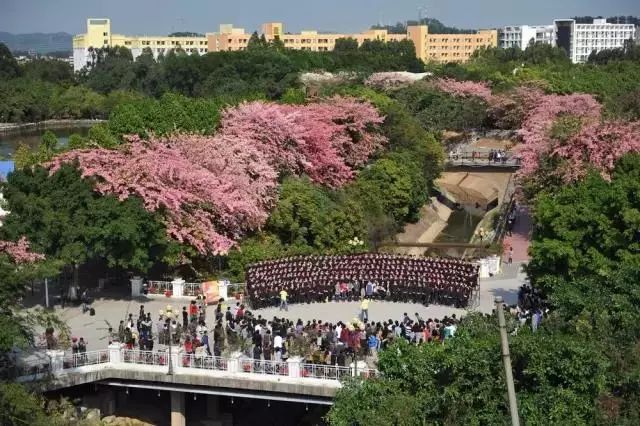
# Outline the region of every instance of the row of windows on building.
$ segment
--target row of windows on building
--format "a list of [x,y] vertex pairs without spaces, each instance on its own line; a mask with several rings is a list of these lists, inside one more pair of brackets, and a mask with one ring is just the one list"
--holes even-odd
[[[178,40],[171,40],[170,45],[184,46],[192,46],[196,45],[205,46],[209,43],[202,40],[197,42],[190,40],[182,42]],[[144,46],[149,46],[153,45],[162,46],[167,45],[166,40],[140,40],[140,44]],[[125,40],[125,46],[129,46],[133,44],[131,40]],[[107,40],[105,40],[105,44],[107,44]]]
[[[451,52],[451,57],[457,58],[458,57],[469,57],[471,56],[471,52],[453,52],[452,54]],[[449,53],[445,52],[446,53],[439,53],[441,54],[434,53],[430,53],[429,56],[433,58],[438,57],[449,57]]]
[[[490,43],[492,39],[488,38],[487,39],[481,38],[475,38],[475,42],[473,38],[464,38],[464,43]],[[431,37],[427,40],[431,43],[448,43],[450,42],[450,38],[439,38]],[[455,39],[451,39],[451,42],[456,43],[461,43],[462,38],[453,38]]]
[[[587,25],[582,24],[578,24],[577,26],[576,24],[576,30],[587,30],[591,31],[598,30],[610,30],[612,29],[610,25],[599,25],[585,24]],[[633,27],[633,25],[628,25],[624,27],[618,27],[619,29],[626,30],[631,30]]]
[[629,38],[633,35],[633,31],[609,32],[600,32],[584,31],[580,31],[575,34],[579,37],[588,38]]
[[[329,48],[325,46],[321,46],[316,48],[308,47],[301,47],[297,50],[310,51],[329,51]],[[233,47],[227,47],[227,50],[230,51],[238,50],[242,51],[246,50],[246,47],[239,47],[234,49]],[[287,48],[294,49],[290,47],[289,47]]]
[[440,45],[432,45],[427,47],[430,50],[473,50],[477,47],[476,46],[464,45],[465,46],[454,45],[456,46]]

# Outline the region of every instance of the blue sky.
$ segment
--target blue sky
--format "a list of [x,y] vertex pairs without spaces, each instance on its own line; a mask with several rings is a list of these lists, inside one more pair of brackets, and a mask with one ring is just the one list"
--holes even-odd
[[272,0],[0,0],[0,30],[16,33],[65,31],[71,33],[84,33],[87,17],[111,17],[113,32],[128,34],[165,34],[173,31],[188,30],[200,32],[216,32],[219,24],[228,23],[251,30],[257,29],[262,22],[275,21],[284,22],[286,31],[298,31],[302,29],[317,29],[326,31],[351,32],[362,30],[377,22],[391,23],[418,18],[418,7],[426,7],[426,16],[434,17],[449,25],[468,28],[494,27],[513,24],[548,24],[555,18],[563,18],[579,15],[640,15],[640,0]]

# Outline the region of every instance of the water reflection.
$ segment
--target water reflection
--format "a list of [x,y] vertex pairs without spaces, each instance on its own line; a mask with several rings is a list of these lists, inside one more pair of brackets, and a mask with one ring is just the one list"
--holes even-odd
[[38,147],[45,132],[49,130],[55,134],[58,139],[59,146],[63,146],[67,144],[70,136],[73,134],[78,134],[84,136],[88,134],[90,127],[86,126],[84,127],[47,128],[36,128],[24,130],[18,132],[6,133],[0,133],[0,158],[12,158],[13,154],[21,143],[26,145],[33,149]]

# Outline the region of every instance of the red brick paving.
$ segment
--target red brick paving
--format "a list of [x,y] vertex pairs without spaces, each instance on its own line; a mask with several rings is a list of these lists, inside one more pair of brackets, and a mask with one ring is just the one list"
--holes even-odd
[[513,262],[529,261],[528,249],[530,244],[530,234],[532,227],[532,223],[528,208],[525,206],[519,206],[516,210],[516,220],[511,237],[507,234],[504,239],[504,252],[503,259],[506,263],[508,259],[509,248],[513,246]]

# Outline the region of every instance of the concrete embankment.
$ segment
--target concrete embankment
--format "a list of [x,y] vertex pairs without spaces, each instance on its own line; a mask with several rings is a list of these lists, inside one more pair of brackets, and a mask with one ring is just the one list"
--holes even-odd
[[89,127],[106,121],[107,120],[95,119],[79,119],[77,120],[47,120],[39,122],[27,123],[0,123],[0,133],[9,133],[18,132],[35,129],[60,129],[70,127]]
[[[451,209],[438,201],[434,196],[427,205],[426,203],[421,209],[419,221],[413,224],[406,225],[404,231],[396,236],[397,243],[432,243],[447,225],[447,221],[451,213]],[[399,254],[422,255],[425,249],[418,247],[398,247],[393,250]]]

